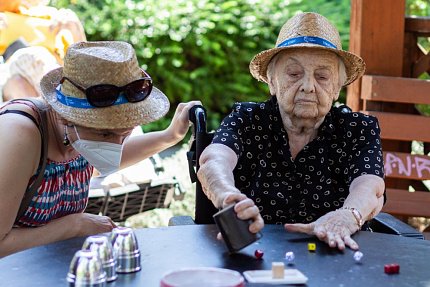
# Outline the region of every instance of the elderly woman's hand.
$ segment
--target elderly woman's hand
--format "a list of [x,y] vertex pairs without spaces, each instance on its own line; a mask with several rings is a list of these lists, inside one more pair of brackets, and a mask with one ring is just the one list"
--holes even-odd
[[256,233],[263,229],[264,225],[264,222],[261,216],[258,208],[252,200],[245,195],[241,193],[236,193],[230,192],[225,194],[222,204],[223,208],[235,203],[234,211],[236,212],[238,218],[242,220],[247,220],[251,219],[253,221],[249,228],[249,232]]
[[328,213],[314,222],[307,224],[285,224],[284,226],[287,231],[294,232],[300,232],[317,236],[322,241],[326,242],[332,248],[336,247],[340,250],[344,250],[346,245],[355,251],[359,248],[358,244],[351,238],[351,235],[358,231],[359,228],[353,214],[348,210],[337,210]]
[[202,105],[201,101],[191,101],[187,103],[180,103],[177,107],[173,118],[169,126],[166,130],[173,141],[178,142],[184,138],[189,128],[189,112],[190,108],[196,105]]

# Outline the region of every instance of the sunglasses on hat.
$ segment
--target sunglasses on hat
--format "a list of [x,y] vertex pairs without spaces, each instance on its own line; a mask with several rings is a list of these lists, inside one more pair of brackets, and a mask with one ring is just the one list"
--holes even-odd
[[105,107],[112,106],[116,101],[122,93],[128,101],[133,103],[142,101],[147,98],[150,94],[152,90],[152,79],[146,71],[142,70],[144,77],[127,84],[121,87],[115,85],[109,84],[102,84],[91,86],[87,88],[84,88],[80,86],[67,77],[63,77],[60,81],[61,85],[66,80],[85,94],[89,104],[95,107]]

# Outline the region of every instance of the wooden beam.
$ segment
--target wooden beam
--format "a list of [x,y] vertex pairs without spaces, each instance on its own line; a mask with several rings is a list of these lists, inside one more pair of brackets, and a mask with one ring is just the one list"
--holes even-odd
[[413,155],[408,153],[392,152],[388,152],[384,151],[384,164],[385,176],[388,178],[401,178],[419,180],[426,180],[430,179],[430,157],[423,155]]
[[371,115],[377,117],[381,128],[381,138],[385,139],[405,141],[410,141],[414,140],[419,141],[430,142],[430,117],[415,115],[404,114],[396,113],[389,113],[370,111],[363,111],[363,113]]
[[424,54],[419,48],[418,51],[420,53],[416,53],[419,55],[417,61],[413,64],[412,71],[412,77],[414,78],[418,78],[423,74],[426,72],[428,73],[430,66],[430,54]]
[[430,217],[430,192],[422,192],[420,191],[410,192],[406,190],[391,189],[387,189],[386,192],[387,197],[387,201],[382,210],[383,211],[394,215],[411,216]]
[[405,31],[410,32],[428,34],[430,34],[430,17],[425,17],[407,16],[409,17],[405,17]]
[[[394,1],[390,0],[351,0],[350,45],[349,50],[354,53],[362,57],[366,63],[366,74],[374,74],[390,76],[402,76],[403,49],[404,43],[404,22],[405,0],[398,0]],[[355,111],[362,109],[362,103],[360,99],[360,81],[357,81],[348,87],[347,98],[347,104]]]
[[405,103],[422,104],[430,104],[430,99],[429,95],[430,87],[430,80],[423,80],[397,77],[375,76],[365,75],[362,80],[362,89],[361,98],[365,100],[375,101]]

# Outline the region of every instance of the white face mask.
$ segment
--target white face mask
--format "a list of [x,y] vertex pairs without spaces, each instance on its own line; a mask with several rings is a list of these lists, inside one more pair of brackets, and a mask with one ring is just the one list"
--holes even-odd
[[119,170],[121,159],[123,145],[119,144],[97,141],[85,140],[81,140],[75,126],[74,127],[75,131],[78,138],[79,139],[71,143],[72,147],[77,151],[95,168],[100,172],[101,176],[106,176]]

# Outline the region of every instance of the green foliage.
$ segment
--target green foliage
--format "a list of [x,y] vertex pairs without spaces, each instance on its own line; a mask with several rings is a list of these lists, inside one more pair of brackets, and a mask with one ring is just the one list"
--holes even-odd
[[429,16],[430,14],[430,0],[407,0],[406,3],[406,15],[423,16]]
[[[407,0],[406,11],[406,15],[421,16],[430,16],[430,0]],[[430,116],[430,105],[419,104],[415,105],[418,111],[423,115]],[[430,43],[429,38],[425,37],[421,38],[418,38],[418,42],[421,47],[428,52],[430,49]],[[418,78],[428,80],[430,77],[428,73],[424,73]]]

